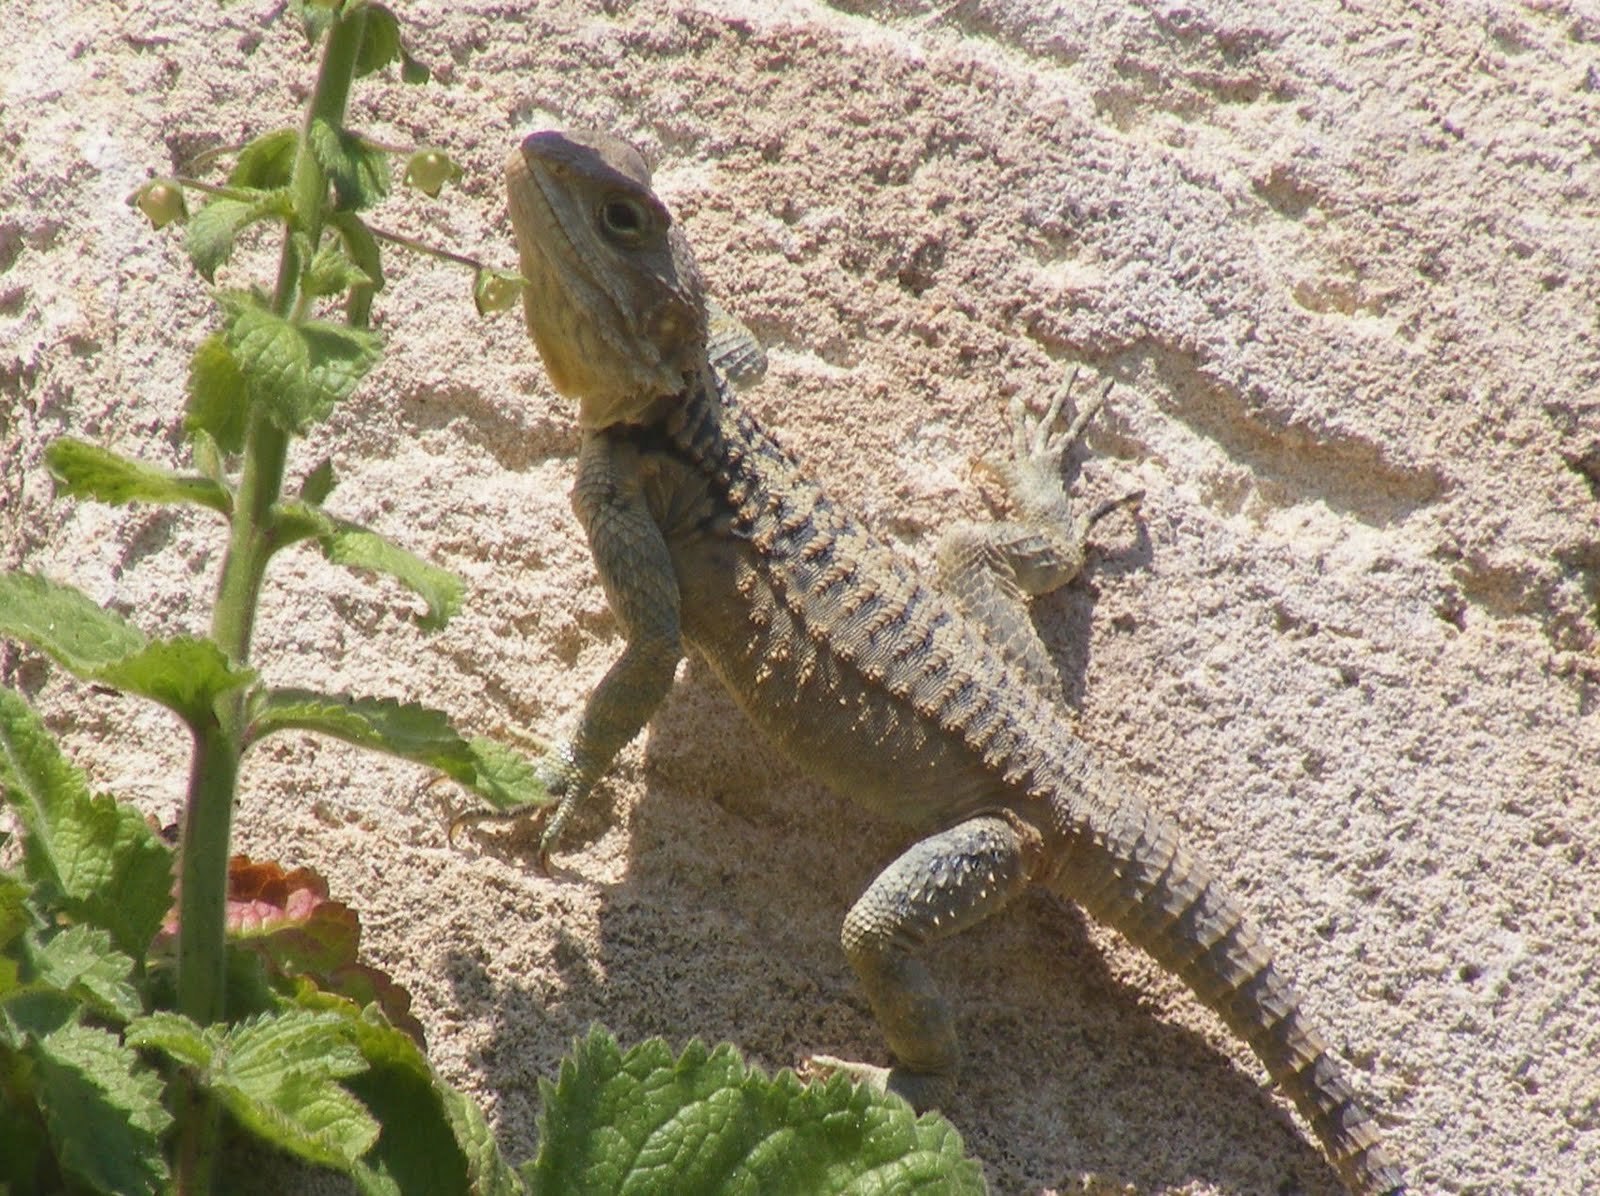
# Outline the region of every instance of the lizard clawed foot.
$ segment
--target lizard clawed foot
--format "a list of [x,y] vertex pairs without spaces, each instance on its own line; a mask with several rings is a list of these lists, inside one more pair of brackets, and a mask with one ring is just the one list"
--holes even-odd
[[512,823],[513,828],[508,837],[513,847],[524,850],[535,844],[535,868],[540,875],[551,876],[550,854],[581,795],[572,788],[573,754],[569,744],[563,743],[552,746],[535,766],[535,776],[548,792],[559,800],[553,804],[522,806],[513,810],[474,810],[453,817],[446,837],[453,847],[460,832],[485,823]]
[[452,847],[458,846],[458,835],[487,823],[513,824],[506,840],[515,850],[526,850],[533,846],[535,851],[534,862],[536,871],[541,875],[552,876],[549,854],[550,826],[556,806],[525,807],[509,811],[489,810],[474,810],[458,815],[450,821],[446,839]]
[[1066,429],[1058,429],[1064,407],[1074,388],[1079,371],[1075,368],[1065,384],[1056,390],[1042,415],[1035,416],[1021,395],[1014,395],[1010,401],[1011,447],[1008,455],[985,457],[975,463],[977,468],[993,477],[1014,494],[1023,488],[1045,484],[1058,484],[1063,460],[1068,450],[1080,440],[1089,423],[1104,405],[1113,384],[1109,381],[1098,395],[1094,395],[1079,408]]
[[887,1092],[902,1097],[919,1113],[945,1104],[954,1093],[955,1081],[954,1076],[909,1071],[900,1067],[888,1067],[824,1055],[811,1055],[796,1069],[801,1077],[808,1080],[820,1080],[836,1074],[847,1076],[852,1082],[877,1092]]

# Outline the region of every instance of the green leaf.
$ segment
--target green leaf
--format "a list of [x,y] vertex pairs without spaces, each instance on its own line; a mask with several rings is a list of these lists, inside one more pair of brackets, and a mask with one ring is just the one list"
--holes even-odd
[[325,458],[308,473],[301,485],[299,495],[302,502],[315,506],[323,503],[338,482],[330,459]]
[[274,512],[273,533],[275,541],[280,547],[289,545],[306,539],[327,537],[333,533],[336,521],[318,506],[302,500],[288,500],[278,504]]
[[[32,920],[27,907],[28,887],[19,879],[8,872],[0,872],[0,1004],[20,983],[20,952],[17,948]],[[0,1024],[0,1044],[5,1042],[4,1027]]]
[[223,1049],[215,1053],[200,1082],[242,1123],[264,1139],[310,1161],[349,1170],[377,1139],[380,1127],[359,1101],[337,1082],[367,1069],[345,1018],[337,1015],[290,1010],[241,1022],[229,1029]]
[[125,458],[106,449],[72,438],[61,438],[51,442],[46,451],[46,464],[57,480],[57,493],[65,496],[88,497],[115,505],[136,501],[163,503],[191,503],[211,508],[226,516],[231,515],[231,495],[210,478],[183,475]]
[[298,145],[298,132],[291,127],[262,134],[254,139],[240,151],[234,167],[228,177],[228,183],[234,187],[266,190],[287,187],[292,177],[294,160]]
[[293,999],[304,1009],[335,1012],[346,1018],[368,1070],[344,1082],[374,1115],[382,1128],[377,1142],[359,1163],[355,1175],[365,1191],[432,1196],[436,1193],[473,1193],[482,1196],[513,1196],[524,1191],[498,1149],[480,1111],[437,1076],[416,1040],[389,1024],[375,1006],[359,1004],[303,983]]
[[29,643],[43,650],[80,677],[96,677],[99,670],[144,648],[146,641],[142,633],[117,615],[102,608],[77,589],[52,583],[37,575],[9,572],[0,574],[0,633]]
[[241,199],[217,195],[190,217],[187,229],[186,246],[194,266],[208,282],[213,280],[215,271],[230,258],[235,240],[243,229],[254,222],[273,217],[286,219],[293,214],[292,202],[286,190],[280,189]]
[[293,322],[272,312],[250,298],[235,294],[219,297],[231,316],[223,334],[242,374],[252,403],[260,404],[277,425],[290,433],[299,433],[327,416],[337,402],[347,397],[380,356],[380,343],[375,334],[322,321]]
[[472,769],[471,750],[441,711],[416,704],[383,699],[330,695],[302,689],[271,689],[261,692],[254,706],[249,738],[256,740],[276,731],[298,729],[325,734],[361,746],[441,769],[452,775]]
[[332,26],[337,18],[337,5],[329,0],[290,0],[290,8],[300,18],[303,32],[308,43],[314,46]]
[[391,185],[387,154],[364,141],[360,136],[320,118],[311,121],[308,130],[308,144],[313,155],[334,186],[337,208],[341,210],[357,210],[371,206],[387,194]]
[[493,808],[505,812],[548,803],[553,800],[545,784],[539,779],[536,764],[512,748],[483,737],[473,737],[468,742],[474,758],[475,773],[471,780],[454,779],[487,800]]
[[161,1051],[179,1063],[199,1071],[208,1068],[225,1032],[221,1027],[203,1027],[186,1016],[170,1011],[157,1011],[130,1021],[124,1032],[124,1040],[130,1047]]
[[355,71],[356,77],[364,77],[382,68],[400,57],[401,43],[398,20],[388,7],[380,3],[370,3],[365,6],[362,39],[358,50]]
[[219,694],[249,682],[255,674],[249,669],[235,669],[212,641],[187,637],[150,641],[117,615],[100,607],[79,591],[30,574],[0,573],[0,632],[39,647],[79,677],[100,681],[163,703],[194,725],[211,716],[211,704]]
[[320,540],[325,557],[334,563],[385,574],[394,578],[422,597],[428,606],[428,613],[418,621],[424,629],[435,630],[442,627],[459,608],[463,587],[459,579],[449,572],[422,559],[368,529],[337,519],[333,531]]
[[254,680],[254,670],[235,668],[214,641],[193,636],[150,641],[142,650],[96,671],[96,678],[123,690],[154,700],[170,708],[192,726],[199,726],[214,717],[214,700],[220,695]]
[[937,1114],[919,1118],[903,1100],[852,1086],[841,1077],[804,1086],[787,1070],[771,1080],[745,1065],[730,1045],[711,1050],[692,1042],[677,1059],[659,1038],[623,1053],[605,1031],[594,1030],[562,1065],[557,1083],[541,1082],[540,1148],[529,1177],[534,1190],[575,1195],[607,1193],[805,1194],[867,1192],[962,1194],[986,1191],[978,1163],[964,1157],[959,1134]]
[[169,1178],[160,1139],[172,1120],[162,1103],[163,1086],[159,1077],[141,1064],[135,1052],[107,1031],[70,1023],[39,1039],[28,1052],[37,1066],[37,1095],[55,1151],[62,1167],[98,1191],[126,1196],[154,1196],[166,1190]]
[[552,798],[535,776],[534,765],[510,749],[483,739],[464,740],[442,712],[420,705],[390,700],[331,695],[300,689],[263,690],[255,699],[248,739],[251,743],[277,731],[295,729],[324,734],[434,768],[503,810],[548,803]]
[[190,435],[192,460],[203,476],[211,480],[226,492],[232,493],[228,482],[220,448],[212,435],[203,428],[190,428]]
[[82,773],[67,762],[36,714],[13,692],[0,688],[0,786],[26,831],[23,847],[25,868],[34,883],[46,887],[70,917],[108,930],[118,950],[142,959],[171,902],[172,854],[135,810],[106,797],[91,797]]
[[98,927],[79,925],[62,930],[30,952],[34,981],[86,1002],[102,1013],[124,1021],[139,1015],[143,1008],[139,994],[132,984],[134,962],[131,957],[115,949],[111,935]]
[[198,1083],[256,1135],[307,1160],[349,1172],[377,1138],[379,1127],[364,1107],[338,1082],[364,1072],[367,1066],[354,1042],[355,1032],[348,1015],[291,1009],[257,1016],[224,1029],[217,1026],[203,1028],[177,1014],[157,1013],[130,1023],[125,1036],[129,1045],[158,1050],[194,1070]]
[[355,212],[336,212],[329,215],[329,224],[337,230],[351,259],[371,281],[370,287],[359,286],[352,288],[346,311],[352,326],[366,327],[374,293],[383,287],[384,279],[378,242],[366,225]]
[[249,393],[245,378],[222,333],[214,333],[201,342],[191,359],[185,421],[185,426],[190,433],[206,433],[221,451],[236,454],[243,450],[249,406]]
[[463,584],[452,574],[395,545],[370,530],[352,522],[333,518],[311,502],[291,500],[277,504],[274,531],[278,544],[285,545],[315,537],[328,560],[348,567],[386,574],[407,586],[424,599],[429,611],[417,621],[427,631],[441,628],[459,607]]
[[356,286],[371,287],[372,279],[351,260],[342,249],[334,245],[326,245],[313,258],[304,278],[303,289],[307,295],[313,297],[335,294]]
[[402,82],[415,85],[427,83],[431,77],[431,71],[427,66],[411,56],[403,43],[400,48],[400,54],[402,63],[401,74]]

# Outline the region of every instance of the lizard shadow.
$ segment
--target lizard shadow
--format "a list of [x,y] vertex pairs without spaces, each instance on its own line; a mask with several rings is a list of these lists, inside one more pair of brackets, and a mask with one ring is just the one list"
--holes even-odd
[[[877,1061],[884,1059],[882,1037],[837,943],[842,916],[868,882],[907,842],[905,834],[809,781],[759,738],[707,669],[691,666],[651,725],[639,798],[616,811],[615,829],[596,839],[601,817],[580,818],[569,849],[621,844],[620,880],[599,886],[595,941],[585,943],[556,927],[548,958],[555,977],[542,985],[504,988],[492,997],[493,1040],[479,1056],[487,1085],[501,1095],[502,1136],[516,1135],[538,1071],[554,1073],[554,1059],[527,1060],[527,1023],[556,1017],[568,1041],[591,1021],[603,1021],[624,1046],[660,1034],[679,1049],[690,1037],[738,1043],[748,1059],[771,1072],[824,1052]],[[1091,1173],[1117,1190],[1158,1191],[1203,1179],[1227,1191],[1335,1194],[1327,1164],[1255,1078],[1215,1043],[1232,1041],[1219,1027],[1212,1036],[1165,1019],[1149,993],[1159,986],[1170,1001],[1173,983],[1068,903],[1042,891],[929,953],[929,961],[955,1008],[967,1055],[962,1089],[946,1110],[999,1193],[1072,1186]],[[483,1007],[470,960],[451,958],[462,1005]]]

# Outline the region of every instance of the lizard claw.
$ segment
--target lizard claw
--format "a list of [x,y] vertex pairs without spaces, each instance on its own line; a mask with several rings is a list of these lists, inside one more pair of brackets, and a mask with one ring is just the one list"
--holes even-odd
[[1103,519],[1117,510],[1125,508],[1133,512],[1138,512],[1145,496],[1145,491],[1139,488],[1117,498],[1104,502],[1088,515],[1085,524],[1085,531],[1091,529]]
[[975,468],[998,482],[1014,495],[1041,483],[1037,480],[1048,479],[1053,483],[1059,478],[1065,454],[1082,436],[1088,424],[1102,408],[1112,388],[1109,382],[1099,394],[1092,396],[1079,408],[1066,428],[1059,428],[1063,410],[1074,388],[1079,372],[1076,367],[1065,383],[1055,391],[1042,415],[1034,417],[1023,397],[1015,395],[1010,399],[1011,453],[984,457],[974,463]]

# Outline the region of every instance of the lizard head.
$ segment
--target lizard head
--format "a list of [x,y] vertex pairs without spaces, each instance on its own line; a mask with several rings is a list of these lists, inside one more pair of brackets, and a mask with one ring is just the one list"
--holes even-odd
[[656,399],[683,391],[686,376],[704,364],[707,320],[702,283],[684,239],[651,187],[650,171],[639,153],[624,141],[605,134],[540,132],[528,136],[510,154],[506,167],[509,202],[523,277],[526,323],[557,392],[579,400],[581,424],[595,429],[639,420]]

